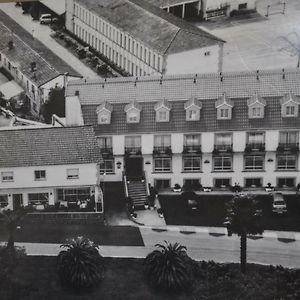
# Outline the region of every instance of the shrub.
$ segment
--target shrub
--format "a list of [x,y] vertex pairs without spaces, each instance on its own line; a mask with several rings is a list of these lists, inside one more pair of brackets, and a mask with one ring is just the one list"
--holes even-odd
[[192,271],[189,262],[190,259],[187,255],[185,247],[177,243],[173,244],[169,243],[165,241],[166,245],[156,244],[157,249],[147,255],[144,262],[146,274],[152,284],[156,287],[163,290],[170,290],[178,291],[185,290],[191,285],[192,281]]
[[65,249],[59,253],[57,262],[58,264],[58,273],[61,280],[62,284],[75,288],[88,288],[95,287],[99,283],[103,276],[104,268],[104,261],[102,257],[98,251],[98,245],[86,238],[80,237],[68,240],[66,244],[60,246]]

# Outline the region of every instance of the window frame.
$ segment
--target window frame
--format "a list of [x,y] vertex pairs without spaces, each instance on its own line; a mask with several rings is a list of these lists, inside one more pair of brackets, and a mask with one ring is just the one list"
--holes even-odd
[[[66,175],[68,180],[73,179],[79,179],[79,168],[70,168],[66,170]],[[71,172],[76,171],[77,174],[72,175],[71,173],[70,175],[70,172],[73,173]]]
[[[155,157],[153,160],[153,172],[156,173],[168,173],[172,172],[172,157]],[[156,163],[159,161],[161,161],[161,167],[157,167]],[[169,166],[166,167],[165,164],[166,161],[169,161]]]
[[[4,171],[2,172],[1,173],[1,181],[4,182],[14,182],[14,172],[12,171]],[[11,179],[4,179],[4,177],[8,177]],[[9,174],[11,175],[8,175]]]
[[[45,181],[47,180],[46,175],[46,170],[34,170],[34,180],[37,181]],[[44,172],[44,176],[42,175]]]

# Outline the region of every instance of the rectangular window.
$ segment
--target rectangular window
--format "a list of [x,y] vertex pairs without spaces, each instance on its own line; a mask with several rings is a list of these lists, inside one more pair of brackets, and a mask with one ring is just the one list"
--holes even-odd
[[215,134],[215,148],[218,150],[226,150],[232,146],[232,133],[217,133],[219,134]]
[[209,56],[210,55],[210,51],[206,51],[204,54],[205,56]]
[[154,179],[154,185],[157,190],[165,189],[170,188],[170,179]]
[[247,188],[251,187],[254,188],[261,187],[262,185],[262,178],[245,178],[245,187],[249,187]]
[[247,134],[247,144],[254,145],[254,146],[257,145],[261,146],[262,145],[265,143],[265,136],[264,132],[250,132],[248,133]]
[[32,205],[37,205],[41,204],[45,205],[49,203],[49,194],[47,193],[29,193],[28,196],[28,203]]
[[201,157],[199,156],[193,156],[189,157],[183,157],[183,171],[188,172],[197,172],[201,171]]
[[298,143],[298,132],[294,131],[288,131],[286,132],[280,132],[279,137],[279,143],[282,144],[294,144]]
[[218,188],[222,188],[229,187],[231,184],[231,178],[215,178],[214,181],[214,186]]
[[158,67],[157,68],[159,72],[161,70],[160,63],[160,57],[158,55]]
[[201,150],[201,135],[199,134],[187,134],[189,135],[184,135],[184,150],[188,152],[199,151]]
[[220,112],[220,117],[223,118],[228,118],[229,116],[229,109],[227,108],[222,109],[221,107]]
[[188,190],[200,190],[202,186],[201,183],[200,179],[184,179],[184,188]]
[[8,196],[7,194],[3,194],[1,195],[0,193],[0,208],[3,208],[8,206]]
[[35,173],[34,174],[35,180],[46,180],[46,171],[44,170],[37,170],[33,172]]
[[145,47],[144,52],[144,61],[148,60],[147,59],[147,49]]
[[155,135],[154,138],[154,146],[157,147],[171,147],[171,135]]
[[57,200],[60,201],[64,201],[76,203],[79,201],[77,200],[84,201],[91,198],[90,197],[90,188],[72,189],[57,189]]
[[295,116],[295,106],[286,106],[286,116]]
[[97,142],[99,147],[100,147],[101,151],[102,149],[105,150],[112,150],[112,137],[99,137],[98,139],[97,137]]
[[167,111],[163,110],[159,111],[158,112],[158,120],[156,121],[164,122],[162,121],[167,121],[168,119],[168,115]]
[[169,157],[161,157],[159,158],[155,158],[154,161],[154,171],[157,172],[171,172],[172,168],[172,159]]
[[277,186],[280,188],[291,187],[295,187],[295,182],[296,178],[290,177],[285,177],[283,178],[277,178]]
[[296,155],[278,155],[277,158],[277,169],[280,170],[295,170],[297,167],[297,159]]
[[67,179],[78,179],[79,177],[79,170],[78,168],[74,168],[72,169],[67,169]]
[[1,172],[2,183],[3,182],[10,182],[14,181],[14,173],[12,172]]
[[230,156],[217,156],[219,157],[214,157],[213,162],[214,162],[213,167],[214,171],[231,171],[232,169],[232,157]]
[[251,155],[249,156],[245,156],[244,159],[244,169],[247,170],[263,170],[264,168],[264,156],[259,156]]
[[262,108],[260,107],[253,107],[252,110],[252,117],[260,117],[262,114]]
[[103,160],[100,164],[100,174],[113,174],[114,172],[114,160],[113,158],[111,159],[103,159]]

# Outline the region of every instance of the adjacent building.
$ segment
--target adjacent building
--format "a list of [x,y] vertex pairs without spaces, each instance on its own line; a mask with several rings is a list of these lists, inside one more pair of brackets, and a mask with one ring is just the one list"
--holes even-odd
[[16,209],[21,206],[30,206],[35,209],[41,211],[59,211],[62,207],[65,211],[71,208],[76,211],[93,199],[92,211],[102,212],[103,208],[102,201],[102,194],[100,186],[99,167],[101,160],[100,151],[98,151],[94,132],[92,126],[80,127],[49,127],[49,128],[33,126],[34,127],[16,127],[0,129],[0,199],[0,208]]
[[22,28],[15,22],[2,12],[0,11],[0,62],[0,68],[4,68],[21,87],[23,88],[30,103],[30,109],[32,114],[38,116],[40,112],[41,104],[47,100],[51,88],[60,87],[64,87],[68,80],[82,77],[76,71],[58,57],[45,46],[38,41],[34,39],[32,35]]
[[91,47],[105,56],[113,63],[134,76],[214,72],[222,71],[223,47],[224,41],[213,35],[190,24],[179,18],[162,10],[158,7],[144,0],[119,0],[115,1],[99,0],[66,0],[66,28],[72,33]]
[[159,7],[164,10],[177,16],[178,17],[183,18],[200,17],[205,20],[221,16],[229,16],[232,11],[237,11],[238,13],[242,11],[249,10],[255,10],[257,0],[197,0],[199,1],[191,0],[146,0],[150,3]]
[[105,176],[105,181],[122,181],[124,175],[130,179],[142,178],[158,188],[172,187],[176,184],[193,184],[216,188],[227,187],[236,183],[243,187],[258,188],[270,184],[279,188],[294,188],[300,181],[299,165],[300,101],[300,70],[283,70],[279,71],[264,71],[237,73],[185,75],[159,77],[123,78],[103,80],[78,80],[69,82],[67,89],[66,116],[68,125],[93,125],[103,157],[100,170]]

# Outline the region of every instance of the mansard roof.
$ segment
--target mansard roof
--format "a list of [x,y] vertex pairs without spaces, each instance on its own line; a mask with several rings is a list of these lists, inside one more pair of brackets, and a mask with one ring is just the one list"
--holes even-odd
[[300,97],[295,95],[295,94],[290,91],[282,97],[280,101],[282,105],[283,105],[291,101],[295,103],[296,104],[300,104]]

